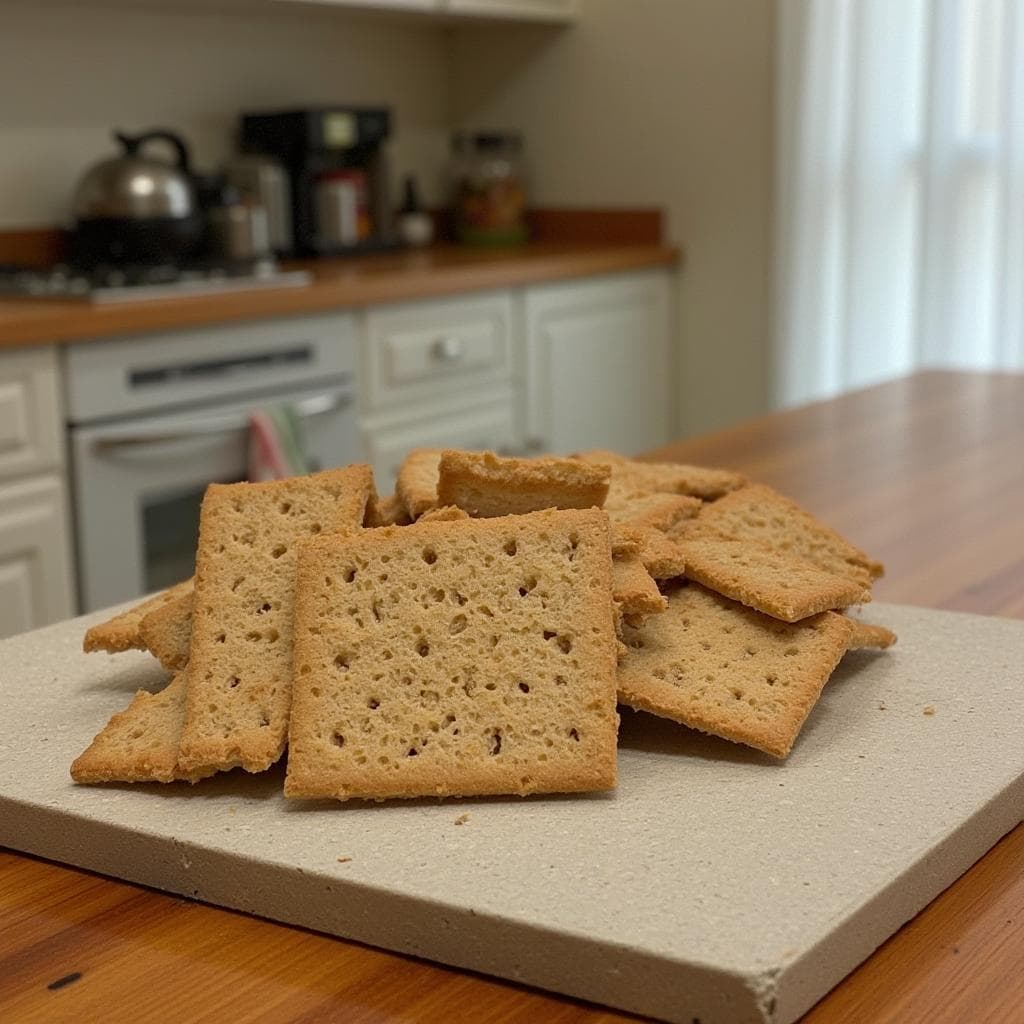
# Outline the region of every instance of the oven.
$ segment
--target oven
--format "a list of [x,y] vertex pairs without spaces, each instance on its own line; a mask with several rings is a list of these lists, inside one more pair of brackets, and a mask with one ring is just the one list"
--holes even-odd
[[127,339],[80,343],[65,350],[65,372],[69,455],[72,477],[80,611],[89,611],[166,587],[193,573],[200,502],[209,482],[232,482],[246,479],[249,418],[255,408],[287,402],[302,421],[307,451],[314,468],[329,468],[360,460],[354,397],[354,325],[347,313],[290,318]]

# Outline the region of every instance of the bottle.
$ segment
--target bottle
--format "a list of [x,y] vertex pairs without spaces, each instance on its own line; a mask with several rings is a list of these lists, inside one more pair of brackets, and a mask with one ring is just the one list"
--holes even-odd
[[400,237],[405,244],[412,247],[424,247],[432,242],[434,235],[434,222],[430,214],[423,210],[419,200],[415,178],[411,175],[404,178],[403,202],[398,212],[398,220],[397,224]]
[[453,137],[454,160],[453,167],[456,235],[463,243],[486,245],[514,245],[526,241],[528,233],[526,223],[526,193],[522,157],[522,139],[518,133],[491,132],[468,135],[460,132]]

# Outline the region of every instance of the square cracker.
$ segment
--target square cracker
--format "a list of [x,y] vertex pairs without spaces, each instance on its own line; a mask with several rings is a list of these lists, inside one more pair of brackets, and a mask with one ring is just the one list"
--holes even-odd
[[162,690],[156,693],[138,690],[129,707],[113,716],[84,752],[76,759],[71,768],[72,778],[78,783],[195,781],[215,773],[213,769],[184,769],[178,762],[179,741],[185,718],[186,676],[180,673]]
[[780,620],[794,622],[818,613],[870,600],[870,591],[847,576],[838,576],[786,551],[775,550],[758,542],[731,540],[715,537],[695,537],[681,543],[685,562],[685,576],[720,594]]
[[690,495],[707,500],[715,499],[743,485],[746,481],[742,475],[728,470],[695,466],[677,463],[644,462],[627,458],[614,452],[603,450],[595,450],[578,454],[577,458],[585,461],[610,464],[612,468],[612,487],[627,492],[643,492],[672,493]]
[[611,557],[607,517],[598,510],[549,511],[518,516],[426,523],[306,541],[299,554],[295,632],[295,679],[285,796],[293,797],[372,798],[586,791],[612,788],[616,780],[615,635],[610,575]]
[[116,653],[132,649],[142,649],[144,645],[139,633],[140,623],[146,615],[168,603],[173,602],[183,594],[191,592],[193,580],[189,579],[158,593],[135,605],[109,620],[91,627],[86,632],[83,643],[83,650],[87,652],[100,651]]
[[520,514],[551,508],[580,508],[601,507],[607,495],[611,471],[607,464],[588,463],[566,458],[517,458],[497,456],[492,452],[469,452],[449,449],[442,452],[439,463],[437,498],[439,505],[454,505],[464,509],[475,517],[494,517],[512,514]]
[[680,539],[710,534],[738,540],[755,540],[778,551],[789,552],[815,564],[826,571],[852,579],[866,586],[884,573],[884,566],[854,546],[795,502],[767,486],[758,484],[744,487],[703,508],[692,523],[684,524],[677,535]]
[[190,651],[194,592],[190,586],[188,591],[146,615],[139,624],[139,633],[143,646],[153,654],[165,669],[174,672],[181,671],[188,663]]
[[199,765],[228,770],[239,765],[252,773],[265,770],[279,758],[285,746],[291,702],[293,610],[297,542],[302,538],[361,526],[374,486],[369,466],[356,465],[307,476],[256,484],[210,485],[204,498],[201,513],[188,678],[187,712],[178,759],[187,770]]
[[779,758],[786,757],[829,676],[846,650],[853,626],[847,617],[828,611],[795,624],[781,623],[691,583],[674,589],[668,596],[668,610],[651,618],[640,629],[624,628],[623,639],[630,651],[619,666],[618,686],[621,703],[669,718],[695,729],[747,745]]
[[409,451],[401,464],[397,475],[395,492],[405,508],[408,516],[413,520],[417,519],[422,513],[437,506],[438,502],[437,489],[439,463],[443,449],[427,448],[420,448]]

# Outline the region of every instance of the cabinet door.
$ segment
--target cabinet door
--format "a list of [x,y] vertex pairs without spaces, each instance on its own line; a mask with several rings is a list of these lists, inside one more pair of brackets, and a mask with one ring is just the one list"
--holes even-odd
[[13,635],[71,616],[73,607],[66,510],[63,483],[58,476],[48,476],[0,486],[0,637]]
[[41,347],[37,349],[18,349],[0,353],[0,479],[13,478],[55,468],[61,464],[63,447],[63,425],[59,402],[56,354],[53,348]]
[[422,447],[439,448],[457,448],[510,452],[516,449],[516,432],[511,393],[495,394],[492,403],[449,411],[444,414],[375,429],[364,427],[365,447],[373,467],[378,491],[384,495],[393,489],[398,469],[409,450]]
[[596,447],[611,448],[624,454],[636,454],[669,442],[672,422],[673,382],[669,300],[670,280],[666,271],[654,271],[527,289],[525,300],[527,338],[527,434],[530,447],[564,453]]

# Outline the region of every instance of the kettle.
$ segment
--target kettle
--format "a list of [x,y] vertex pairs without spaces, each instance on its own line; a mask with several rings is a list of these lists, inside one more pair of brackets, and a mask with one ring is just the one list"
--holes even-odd
[[[124,151],[91,167],[76,186],[72,206],[76,226],[71,240],[74,263],[85,266],[104,264],[173,264],[187,257],[202,241],[204,228],[186,144],[180,136],[168,130],[156,129],[134,136],[115,131],[114,137]],[[172,163],[140,153],[145,144],[158,140],[170,144],[176,160]]]

